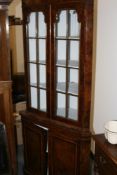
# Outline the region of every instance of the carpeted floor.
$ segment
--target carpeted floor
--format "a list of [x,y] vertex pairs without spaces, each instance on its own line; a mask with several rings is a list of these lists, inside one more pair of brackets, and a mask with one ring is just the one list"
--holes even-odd
[[21,145],[22,146],[18,146],[17,149],[17,161],[18,171],[18,175],[23,175],[23,167],[24,163],[23,154],[23,146]]

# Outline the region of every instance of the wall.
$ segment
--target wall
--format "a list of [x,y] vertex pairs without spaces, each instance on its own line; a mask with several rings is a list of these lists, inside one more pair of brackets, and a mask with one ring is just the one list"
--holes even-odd
[[[20,72],[24,72],[24,63],[23,46],[23,39],[22,26],[18,25],[19,26],[10,26],[10,48],[12,49],[13,63],[13,72],[15,73]],[[9,9],[9,15],[17,17],[20,17],[22,20],[22,13],[21,4],[21,0],[15,0],[10,4]]]
[[95,84],[93,84],[93,94],[92,115],[92,119],[91,121],[93,122],[92,126],[95,133],[100,133],[104,131],[104,126],[105,122],[109,121],[114,119],[117,120],[117,77],[117,33],[117,0],[98,0],[94,2],[97,4],[97,18],[95,14],[95,20],[97,23],[94,29],[94,31],[96,35],[96,42],[94,42],[94,63],[95,71],[93,68],[93,74],[95,77],[93,76],[93,83],[95,80]]

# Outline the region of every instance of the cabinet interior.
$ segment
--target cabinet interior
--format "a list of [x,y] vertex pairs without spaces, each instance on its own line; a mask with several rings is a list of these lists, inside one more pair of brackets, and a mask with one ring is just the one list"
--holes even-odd
[[[55,98],[56,99],[55,106],[56,106],[55,113],[56,117],[62,117],[67,119],[78,120],[78,104],[79,92],[78,88],[79,84],[79,69],[80,69],[79,65],[80,35],[81,24],[78,20],[78,15],[75,9],[68,10],[60,10],[56,15],[56,22],[54,25],[54,29],[55,51],[55,62],[54,66],[55,70],[54,74],[55,80],[54,84]],[[41,111],[47,112],[47,54],[47,25],[45,19],[44,13],[40,12],[31,12],[29,19],[29,23],[27,27],[27,41],[29,53],[28,57],[29,76],[29,80],[28,84],[30,92],[30,106]]]

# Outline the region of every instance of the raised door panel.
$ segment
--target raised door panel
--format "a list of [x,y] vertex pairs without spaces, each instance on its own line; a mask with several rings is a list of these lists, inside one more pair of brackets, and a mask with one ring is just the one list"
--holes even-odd
[[80,174],[78,172],[79,163],[78,162],[79,147],[79,144],[71,139],[65,139],[63,136],[63,138],[56,135],[56,136],[52,134],[49,134],[49,155],[50,175],[76,175]]
[[24,142],[24,146],[25,164],[25,172],[26,174],[35,175],[46,175],[47,168],[46,149],[47,135],[46,131],[41,128],[38,127],[33,125],[34,124],[24,124],[24,121],[23,124],[23,130]]

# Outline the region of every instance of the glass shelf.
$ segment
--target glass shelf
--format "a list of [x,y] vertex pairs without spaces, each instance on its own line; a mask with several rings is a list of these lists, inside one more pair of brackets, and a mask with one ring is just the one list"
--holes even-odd
[[[79,64],[77,60],[69,60],[68,65],[69,68],[74,68],[78,69],[79,68]],[[55,65],[62,67],[66,67],[66,60],[57,60],[57,64]]]
[[66,90],[66,83],[62,82],[58,82],[60,83],[57,83],[57,90],[63,92],[67,91]]
[[37,83],[32,83],[29,85],[36,88],[45,89],[46,89],[46,83],[40,83],[37,87]]
[[66,60],[57,60],[57,64],[55,65],[59,66],[66,67]]
[[37,61],[35,60],[31,60],[27,63],[37,64]]
[[79,68],[79,64],[78,61],[74,60],[69,60],[69,62],[68,67],[71,68],[69,67],[74,68]]
[[[78,95],[78,84],[74,82],[70,82],[68,85],[68,92],[69,94]],[[66,92],[66,83],[62,82],[58,82],[60,83],[57,83],[57,91],[62,92]]]
[[58,40],[80,40],[80,37],[76,36],[67,37],[65,36],[56,36],[55,39]]
[[46,83],[40,83],[39,85],[39,89],[40,88],[46,89]]
[[44,65],[46,65],[46,60],[42,59],[43,60],[39,60],[38,63]]
[[35,60],[28,61],[28,63],[37,64],[47,65],[46,64],[46,60],[42,59],[43,60],[39,60],[38,62]]
[[29,86],[37,88],[37,83],[30,83]]
[[69,93],[73,94],[78,95],[78,84],[73,82],[70,82],[69,84],[68,93]]

